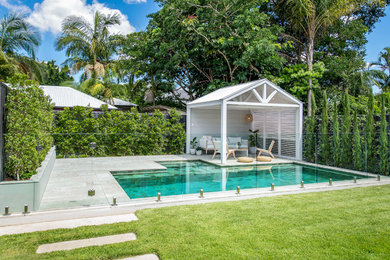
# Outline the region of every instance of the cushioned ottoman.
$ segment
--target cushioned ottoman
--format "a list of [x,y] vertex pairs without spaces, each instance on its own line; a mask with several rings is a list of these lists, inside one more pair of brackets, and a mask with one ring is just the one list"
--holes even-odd
[[253,162],[253,158],[247,157],[239,157],[237,160],[238,162],[249,163]]
[[257,159],[257,161],[262,162],[271,162],[272,160],[272,158],[267,156],[258,156]]

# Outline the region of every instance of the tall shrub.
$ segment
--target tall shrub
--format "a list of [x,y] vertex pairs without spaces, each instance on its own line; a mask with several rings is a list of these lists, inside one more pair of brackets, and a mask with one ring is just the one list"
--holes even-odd
[[[183,125],[180,121],[180,115],[177,111],[172,110],[169,118],[165,119],[163,114],[157,110],[153,115],[139,113],[135,108],[130,112],[114,111],[108,111],[106,107],[102,107],[103,114],[95,117],[91,108],[75,107],[74,108],[65,110],[57,114],[55,137],[58,155],[63,157],[106,156],[143,155],[166,154],[175,154],[182,153],[184,149],[185,137],[185,133]],[[95,148],[90,147],[91,142],[97,143]]]
[[342,133],[342,163],[343,167],[348,168],[352,166],[352,157],[351,126],[351,119],[350,115],[351,111],[350,106],[348,90],[346,89],[344,94],[343,97],[343,112]]
[[337,104],[335,100],[334,103],[333,122],[333,158],[334,166],[340,166],[341,157],[340,140],[340,134],[338,113]]
[[366,124],[365,128],[366,146],[367,169],[370,172],[374,171],[375,167],[376,167],[376,157],[377,155],[374,141],[375,139],[375,133],[374,112],[374,96],[371,88],[367,105],[367,109]]
[[8,93],[6,107],[7,111],[5,143],[5,150],[6,158],[5,169],[8,176],[12,176],[18,180],[27,179],[31,177],[44,159],[53,142],[52,141],[51,133],[53,124],[53,109],[49,99],[39,87],[37,83],[30,80],[24,75],[17,74],[10,80],[11,86]]
[[315,131],[316,127],[316,121],[315,117],[316,111],[316,104],[314,94],[312,94],[312,101],[311,103],[312,115],[306,119],[306,126],[307,124],[306,131],[306,136],[305,141],[306,139],[305,148],[305,158],[310,162],[315,162],[316,154],[316,135]]
[[327,165],[329,164],[330,150],[329,137],[328,126],[329,122],[328,111],[328,100],[327,95],[325,90],[323,93],[323,102],[322,106],[321,123],[320,129],[321,133],[321,145],[320,154],[321,162]]
[[380,132],[380,149],[379,147],[380,154],[379,159],[380,157],[380,170],[381,174],[385,175],[389,175],[390,170],[389,161],[389,146],[386,116],[386,112],[385,99],[383,96],[381,104],[381,111]]
[[357,115],[357,111],[355,111],[354,116],[354,122],[353,141],[353,160],[354,168],[357,170],[362,170],[363,166],[363,156],[361,144],[361,138],[359,128],[359,124]]

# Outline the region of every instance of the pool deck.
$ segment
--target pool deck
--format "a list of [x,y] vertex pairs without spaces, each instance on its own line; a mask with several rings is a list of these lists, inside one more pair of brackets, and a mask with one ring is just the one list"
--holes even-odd
[[[157,162],[162,161],[195,160],[200,160],[217,165],[221,165],[219,158],[212,159],[210,155],[194,156],[196,155],[163,155],[161,156],[140,156],[118,157],[84,158],[79,158],[57,159],[41,202],[40,212],[61,211],[70,209],[84,211],[88,208],[92,212],[97,208],[106,208],[111,210],[102,212],[112,212],[122,213],[123,207],[127,207],[133,211],[137,209],[149,207],[155,207],[209,202],[216,201],[231,200],[289,193],[311,192],[343,188],[351,188],[364,185],[370,186],[375,185],[390,184],[390,178],[382,176],[380,183],[373,178],[363,180],[359,180],[357,185],[351,181],[335,183],[332,187],[325,183],[307,184],[303,190],[298,185],[294,185],[277,187],[275,192],[269,194],[269,188],[241,190],[241,194],[238,199],[235,191],[228,191],[205,193],[206,199],[199,199],[199,194],[191,194],[185,195],[164,197],[161,202],[156,202],[156,198],[134,199],[130,199],[120,186],[110,172],[115,171],[144,170],[153,170],[166,169]],[[292,163],[295,161],[285,159],[277,158],[270,163],[259,162],[249,163],[239,163],[231,157],[224,166],[261,165]],[[95,196],[88,196],[88,189],[95,189]],[[118,206],[112,206],[114,195],[117,199]],[[368,174],[366,173],[345,170],[347,172],[359,174]],[[315,164],[305,163],[305,164],[315,166]],[[333,169],[335,168],[321,166],[321,167]],[[13,213],[14,216],[19,213]]]

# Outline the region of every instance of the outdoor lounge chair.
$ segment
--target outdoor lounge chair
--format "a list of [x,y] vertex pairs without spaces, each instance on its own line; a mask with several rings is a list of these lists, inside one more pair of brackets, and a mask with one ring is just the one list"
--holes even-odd
[[[212,140],[212,142],[214,146],[214,153],[212,158],[213,160],[215,156],[217,155],[215,154],[221,154],[221,141],[216,141]],[[231,153],[233,155],[234,159],[236,159],[235,154],[235,150],[233,149],[229,149],[228,145],[226,145],[227,156],[226,158],[227,160]]]
[[263,152],[268,154],[273,158],[275,158],[273,154],[272,155],[272,150],[275,143],[275,141],[273,140],[270,145],[268,149],[268,150],[263,149],[259,148],[255,149],[260,152],[258,154],[257,156],[259,157]]

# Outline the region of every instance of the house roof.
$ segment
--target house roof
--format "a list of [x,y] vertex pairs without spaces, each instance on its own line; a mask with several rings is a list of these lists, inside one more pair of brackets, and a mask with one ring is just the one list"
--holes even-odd
[[211,103],[224,100],[230,100],[240,95],[252,90],[265,84],[283,95],[285,97],[291,102],[298,104],[302,104],[302,102],[295,97],[284,90],[278,86],[277,86],[267,79],[263,79],[227,87],[223,87],[193,101],[188,103],[188,105],[195,105],[205,103]]
[[79,106],[86,107],[90,107],[94,109],[100,109],[102,105],[107,105],[109,109],[117,109],[117,108],[91,96],[75,89],[70,87],[56,86],[40,86],[44,92],[44,94],[50,97],[54,106],[58,108],[71,107]]
[[129,106],[127,107],[139,106],[135,104],[127,101],[122,100],[117,98],[113,98],[113,105],[118,106]]

